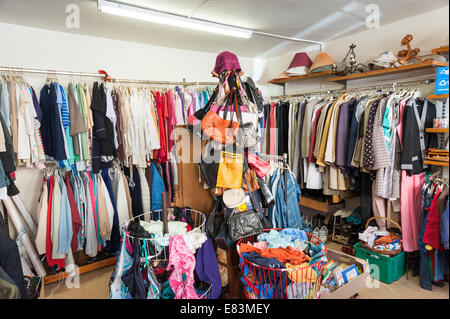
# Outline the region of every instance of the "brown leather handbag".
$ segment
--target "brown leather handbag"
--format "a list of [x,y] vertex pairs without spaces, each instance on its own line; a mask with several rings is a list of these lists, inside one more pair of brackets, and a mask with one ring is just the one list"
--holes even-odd
[[[201,123],[201,129],[204,134],[211,139],[222,144],[229,144],[234,143],[239,130],[239,123],[235,122],[231,120],[226,120],[227,114],[227,107],[225,107],[224,116],[225,118],[220,117],[217,113],[226,105],[227,98],[230,94],[234,99],[235,108],[237,111],[237,100],[236,91],[234,87],[232,90],[225,95],[222,101],[226,102],[222,104],[217,108],[217,112],[214,112],[211,108],[203,119]],[[229,113],[233,114],[232,112]]]

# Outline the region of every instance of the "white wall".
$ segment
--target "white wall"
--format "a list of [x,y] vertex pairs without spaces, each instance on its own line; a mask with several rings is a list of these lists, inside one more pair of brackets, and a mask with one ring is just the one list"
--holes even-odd
[[[73,71],[86,72],[95,72],[100,69],[106,70],[112,77],[119,78],[174,81],[180,81],[184,78],[188,81],[214,81],[210,73],[214,67],[216,54],[163,47],[124,41],[47,30],[9,24],[0,23],[0,39],[2,46],[0,53],[0,66],[10,66]],[[253,76],[253,58],[239,57],[241,67],[247,75]]]
[[[174,81],[180,81],[184,78],[188,81],[217,81],[210,75],[215,63],[216,54],[157,46],[75,34],[59,32],[16,25],[0,23],[0,66],[45,69],[94,73],[101,69],[105,70],[113,77],[117,78]],[[16,173],[17,179],[16,184],[21,191],[20,195],[26,207],[35,215],[43,172],[36,169],[19,168]],[[246,75],[254,77],[254,69],[260,67],[261,60],[239,57],[239,61],[242,69]],[[38,74],[23,74],[38,94],[44,83],[47,76]],[[58,76],[59,82],[66,84],[69,80],[78,78],[67,76]],[[96,79],[88,76],[87,83],[91,83]]]
[[[380,28],[371,29],[325,43],[324,51],[338,61],[342,60],[347,52],[350,44],[354,43],[357,46],[355,50],[357,61],[363,63],[370,59],[374,58],[382,52],[388,50],[392,51],[396,54],[400,50],[406,48],[401,46],[401,39],[408,33],[413,35],[412,48],[421,48],[420,54],[430,54],[431,49],[439,47],[448,41],[449,31],[449,7],[440,9],[428,12],[392,23],[380,26]],[[260,80],[261,85],[286,70],[297,50],[266,61],[266,65]],[[304,82],[288,82],[286,86],[286,94],[341,87],[324,79],[317,79]],[[281,86],[271,85],[267,91],[269,95],[277,95],[282,94]],[[318,48],[316,45],[305,50],[313,61],[318,52]]]

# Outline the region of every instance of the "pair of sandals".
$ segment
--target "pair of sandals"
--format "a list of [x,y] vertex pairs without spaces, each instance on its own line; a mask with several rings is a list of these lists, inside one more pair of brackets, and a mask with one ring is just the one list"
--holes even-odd
[[328,230],[326,226],[324,224],[321,228],[317,227],[313,230],[312,235],[318,238],[324,243],[327,241],[328,237]]

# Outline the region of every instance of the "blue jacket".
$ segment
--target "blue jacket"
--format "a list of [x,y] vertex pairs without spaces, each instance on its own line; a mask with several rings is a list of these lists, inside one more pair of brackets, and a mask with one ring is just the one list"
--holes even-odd
[[152,176],[152,187],[151,192],[152,190],[151,199],[152,203],[151,204],[151,210],[153,211],[162,209],[162,204],[161,193],[166,191],[165,190],[164,182],[158,171],[156,167],[153,163],[149,163],[151,164]]
[[67,254],[71,245],[72,235],[73,235],[72,224],[71,209],[70,204],[68,198],[67,189],[62,176],[59,181],[59,185],[54,187],[60,187],[61,191],[61,196],[60,209],[61,209],[60,216],[59,233],[59,237],[58,254]]
[[[301,191],[297,183],[293,174],[286,170],[285,172],[279,173],[278,186],[276,187],[275,204],[276,208],[273,213],[272,220],[275,220],[274,227],[279,228],[298,228],[302,226],[302,219],[299,204],[301,195]],[[286,205],[284,192],[285,186],[284,174],[287,174],[287,205]]]
[[113,222],[110,241],[107,241],[107,248],[112,254],[116,254],[120,249],[120,228],[118,215],[116,201],[114,194],[111,180],[106,167],[101,172],[101,176],[104,182],[106,187],[113,206],[114,214],[113,218]]

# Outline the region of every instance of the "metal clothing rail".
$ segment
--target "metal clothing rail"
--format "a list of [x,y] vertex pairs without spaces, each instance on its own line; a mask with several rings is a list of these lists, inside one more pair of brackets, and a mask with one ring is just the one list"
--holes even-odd
[[432,79],[428,79],[426,80],[407,81],[401,82],[394,82],[390,84],[385,84],[352,88],[344,89],[340,89],[332,90],[334,89],[324,90],[320,90],[289,95],[271,96],[270,100],[282,99],[296,97],[302,97],[314,95],[325,94],[342,93],[355,92],[370,91],[375,90],[390,89],[388,88],[394,89],[399,87],[403,87],[416,86],[422,84],[430,84],[435,81]]
[[[81,72],[67,71],[54,70],[36,69],[26,68],[10,67],[0,66],[0,72],[15,73],[28,73],[37,74],[58,75],[78,76],[83,77],[94,77],[104,79],[105,75],[98,73]],[[160,81],[146,80],[124,79],[112,79],[111,83],[135,83],[142,84],[177,85],[187,86],[200,85],[206,85],[204,86],[213,85],[217,85],[218,82],[191,81],[189,82],[184,79],[181,81]]]

